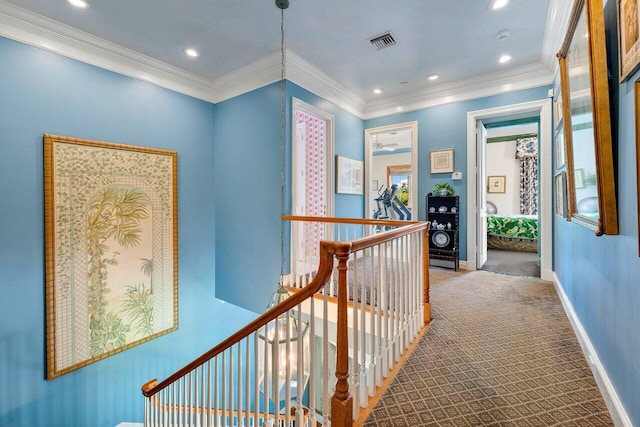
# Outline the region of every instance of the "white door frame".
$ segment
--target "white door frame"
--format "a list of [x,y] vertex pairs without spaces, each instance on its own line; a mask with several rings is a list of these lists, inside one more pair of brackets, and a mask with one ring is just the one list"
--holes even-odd
[[487,175],[487,148],[486,144],[487,136],[487,130],[482,121],[478,120],[476,122],[476,164],[478,167],[475,176],[477,180],[478,175],[482,178],[483,182],[477,182],[476,193],[476,203],[479,207],[478,215],[476,215],[476,236],[477,236],[475,248],[476,248],[476,268],[481,268],[487,262],[487,234],[486,236],[487,227],[486,198],[487,198],[484,182]]
[[540,204],[539,210],[540,216],[539,236],[541,269],[541,279],[553,281],[552,259],[552,140],[551,99],[545,99],[524,103],[468,112],[467,117],[467,255],[466,269],[476,270],[476,248],[477,234],[476,225],[478,212],[477,207],[476,159],[477,153],[476,130],[476,121],[493,117],[521,113],[535,113],[540,115],[539,154],[540,161],[539,180]]
[[373,151],[371,147],[371,136],[378,133],[411,128],[411,171],[412,181],[410,197],[413,203],[412,220],[417,220],[419,203],[418,196],[418,168],[417,164],[418,142],[418,121],[413,121],[372,128],[365,129],[365,217],[367,219],[373,208],[371,198],[375,189],[371,188],[371,167],[373,160]]

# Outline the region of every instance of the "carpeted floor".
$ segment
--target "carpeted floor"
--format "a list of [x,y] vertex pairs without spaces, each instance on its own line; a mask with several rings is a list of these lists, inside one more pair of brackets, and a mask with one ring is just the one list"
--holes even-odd
[[537,253],[533,252],[515,251],[496,249],[487,249],[487,262],[483,265],[482,270],[514,275],[536,277],[540,277],[540,268],[537,259]]
[[483,271],[459,271],[431,268],[430,273],[433,323],[363,425],[379,427],[430,426],[608,426],[614,425],[552,283],[533,278],[511,276]]

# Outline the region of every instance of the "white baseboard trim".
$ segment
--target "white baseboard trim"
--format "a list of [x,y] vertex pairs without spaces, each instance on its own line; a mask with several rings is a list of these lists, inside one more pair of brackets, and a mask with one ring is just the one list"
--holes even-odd
[[557,276],[554,271],[553,276],[553,282],[564,309],[576,335],[605,401],[610,413],[615,426],[626,427],[633,427],[632,423],[625,410],[619,398],[615,389],[598,357],[597,353],[572,306]]
[[116,427],[143,427],[144,423],[123,422],[122,422],[115,426]]

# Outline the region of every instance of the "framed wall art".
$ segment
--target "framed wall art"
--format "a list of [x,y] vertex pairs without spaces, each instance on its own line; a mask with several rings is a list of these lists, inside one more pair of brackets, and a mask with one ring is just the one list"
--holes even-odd
[[487,193],[506,193],[506,176],[488,176],[488,180]]
[[338,155],[336,157],[336,193],[343,194],[363,194],[363,162],[358,160]]
[[177,152],[169,151],[46,134],[44,138],[45,252],[46,272],[45,282],[46,318],[47,378],[52,379],[177,329],[178,325]]
[[580,168],[574,170],[574,183],[576,190],[578,189],[582,189],[586,188],[585,175],[584,169]]
[[445,149],[434,150],[430,151],[430,174],[443,173],[449,173],[454,172],[454,148],[449,148]]
[[555,157],[556,169],[559,169],[565,166],[566,162],[565,149],[565,145],[564,130],[561,126],[557,131],[555,135],[554,141],[555,147]]
[[618,35],[620,82],[624,82],[637,70],[640,63],[640,23],[639,14],[640,8],[639,6],[640,0],[617,0],[618,31]]
[[555,213],[563,218],[567,218],[567,186],[566,171],[562,171],[556,175],[554,180],[555,194]]
[[[554,129],[558,129],[558,128],[561,124],[563,121],[563,105],[562,98],[561,94],[559,94],[553,104],[554,118]],[[561,87],[560,90],[561,92]]]

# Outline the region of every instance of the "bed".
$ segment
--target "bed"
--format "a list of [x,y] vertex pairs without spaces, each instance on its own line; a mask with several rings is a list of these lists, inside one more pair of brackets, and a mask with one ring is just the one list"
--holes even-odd
[[494,214],[492,215],[487,215],[487,247],[491,248],[519,251],[538,252],[538,215],[504,215]]

